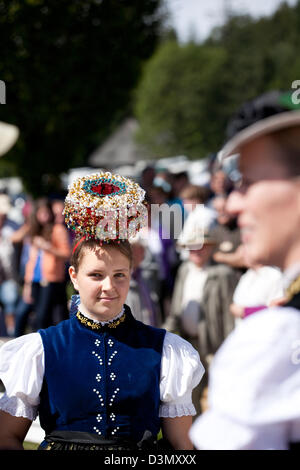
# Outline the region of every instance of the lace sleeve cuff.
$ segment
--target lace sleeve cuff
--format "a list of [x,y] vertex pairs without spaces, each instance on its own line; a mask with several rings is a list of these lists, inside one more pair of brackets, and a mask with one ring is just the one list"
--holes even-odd
[[30,405],[24,403],[22,399],[18,397],[8,397],[5,393],[0,400],[0,409],[3,411],[8,413],[13,416],[18,417],[23,417],[33,421],[35,420],[38,414],[38,406],[34,406]]
[[168,418],[172,418],[186,416],[192,415],[192,416],[196,415],[196,411],[194,406],[192,403],[186,404],[178,404],[166,403],[162,403],[160,406],[159,413],[159,417]]

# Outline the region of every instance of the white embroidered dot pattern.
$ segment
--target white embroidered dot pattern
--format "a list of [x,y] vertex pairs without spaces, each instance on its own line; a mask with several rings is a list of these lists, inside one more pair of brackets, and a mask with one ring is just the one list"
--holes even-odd
[[95,426],[93,428],[99,436],[100,434],[101,436],[101,431]]
[[112,432],[113,436],[119,429],[119,427],[116,427]]
[[118,352],[116,349],[112,354],[108,360],[108,365],[111,365],[113,359]]
[[116,396],[120,389],[118,388],[117,387],[113,393],[112,398],[111,396],[109,406],[113,406],[112,405]]
[[98,390],[94,389],[93,388],[93,392],[95,392],[99,399],[102,407],[103,405],[104,407],[104,400],[102,396]]
[[103,361],[100,355],[98,354],[94,351],[92,351],[92,354],[95,355],[95,356],[98,360],[100,365],[103,365]]

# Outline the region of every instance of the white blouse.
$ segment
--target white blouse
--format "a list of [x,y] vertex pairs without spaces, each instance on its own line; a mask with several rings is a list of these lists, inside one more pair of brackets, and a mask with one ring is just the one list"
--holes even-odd
[[[39,333],[31,333],[7,342],[0,350],[0,377],[5,386],[6,392],[0,400],[0,409],[14,416],[23,417],[34,420],[38,414],[39,396],[43,382],[44,372],[44,352],[42,340]],[[196,414],[191,397],[192,390],[198,385],[204,373],[204,368],[201,362],[197,351],[186,341],[177,335],[167,332],[164,340],[161,365],[160,388],[161,403],[159,413],[160,417],[176,417]]]
[[210,371],[210,380],[208,400],[209,409],[195,421],[190,432],[190,437],[197,449],[217,450],[266,449],[285,450],[290,442],[300,442],[300,313],[297,309],[276,307],[262,311],[243,320],[228,337],[215,355]]
[[249,268],[241,277],[234,292],[233,298],[233,302],[239,305],[247,307],[268,306],[272,300],[279,299],[284,296],[283,280],[283,276],[280,270],[277,268],[269,266],[261,266],[261,267],[254,269]]

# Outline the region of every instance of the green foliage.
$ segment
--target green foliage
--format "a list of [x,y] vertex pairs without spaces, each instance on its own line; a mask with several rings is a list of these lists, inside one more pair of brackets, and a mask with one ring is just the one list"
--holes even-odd
[[154,56],[150,59],[145,68],[143,78],[137,90],[136,97],[136,115],[141,124],[141,128],[138,138],[158,155],[172,155],[186,152],[191,156],[199,157],[209,150],[214,144],[215,136],[218,129],[217,118],[210,122],[210,128],[208,132],[198,132],[202,122],[210,119],[212,115],[211,108],[219,92],[218,87],[218,78],[226,58],[225,52],[220,48],[200,46],[192,43],[181,47],[175,40],[163,44]]
[[[21,136],[16,146],[5,158],[10,158],[18,175],[22,176],[29,191],[40,195],[47,187],[47,181],[54,181],[57,175],[72,166],[84,165],[89,154],[130,111],[132,89],[136,84],[143,61],[152,54],[161,30],[161,18],[158,12],[161,0],[72,0],[0,0],[0,40],[1,46],[0,79],[6,81],[7,105],[0,107],[0,119],[15,124],[20,128]],[[46,182],[45,175],[50,175]]]
[[24,450],[28,450],[32,451],[33,450],[37,450],[39,445],[39,444],[34,443],[30,442],[24,442],[24,445],[23,443]]
[[192,158],[205,156],[208,152],[217,152],[226,138],[226,126],[230,117],[243,102],[271,89],[280,89],[289,90],[293,81],[300,78],[300,58],[299,54],[300,32],[300,0],[294,8],[284,4],[270,17],[256,20],[248,16],[231,16],[221,28],[216,28],[205,42],[201,44],[190,43],[180,46],[175,40],[164,43],[149,60],[144,69],[144,73],[136,91],[136,100],[135,113],[141,125],[137,139],[157,156],[165,156],[184,154]]

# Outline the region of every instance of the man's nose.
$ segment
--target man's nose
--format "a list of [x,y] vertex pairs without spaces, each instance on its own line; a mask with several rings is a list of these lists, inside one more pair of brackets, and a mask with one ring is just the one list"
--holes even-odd
[[234,216],[236,216],[240,214],[243,209],[244,205],[244,194],[237,190],[233,190],[228,197],[226,203],[225,208],[226,212]]

